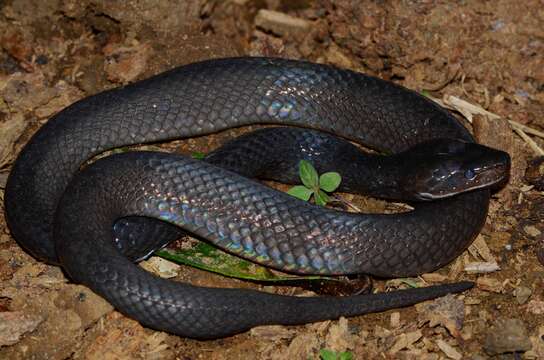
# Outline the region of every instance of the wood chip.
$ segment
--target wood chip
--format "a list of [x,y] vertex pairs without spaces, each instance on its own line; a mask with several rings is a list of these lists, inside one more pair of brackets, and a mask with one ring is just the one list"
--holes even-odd
[[292,35],[301,38],[307,33],[311,26],[311,22],[307,21],[307,20],[295,17],[280,12],[264,9],[260,9],[255,18],[255,25],[263,30],[271,32],[276,35],[281,36]]
[[154,256],[148,260],[140,262],[140,266],[146,270],[155,274],[163,278],[172,278],[177,276],[180,268],[180,266],[172,262],[162,258]]
[[462,354],[460,353],[454,348],[443,340],[440,339],[436,341],[437,345],[447,357],[451,359],[458,360],[462,359]]
[[490,292],[501,293],[503,292],[503,287],[502,283],[498,280],[493,278],[485,277],[481,277],[477,279],[476,284],[479,289]]
[[482,273],[489,273],[494,272],[500,270],[500,266],[495,262],[472,262],[465,265],[464,270],[465,272],[473,274]]
[[398,312],[393,312],[391,315],[390,319],[390,323],[392,328],[398,328],[400,324],[400,313]]
[[257,338],[261,339],[265,339],[269,341],[275,341],[285,339],[292,339],[295,334],[295,330],[279,325],[270,325],[268,326],[261,326],[255,327],[250,330],[250,335]]
[[400,334],[397,338],[393,346],[389,350],[389,354],[395,354],[401,350],[406,349],[413,344],[418,341],[422,336],[422,332],[419,330],[417,330],[412,332]]
[[496,263],[496,260],[489,248],[484,237],[480,233],[469,247],[469,251],[476,259],[478,255],[487,262],[492,263]]
[[448,278],[449,277],[438,273],[429,273],[427,274],[422,274],[421,277],[425,282],[434,283],[440,283],[446,281]]

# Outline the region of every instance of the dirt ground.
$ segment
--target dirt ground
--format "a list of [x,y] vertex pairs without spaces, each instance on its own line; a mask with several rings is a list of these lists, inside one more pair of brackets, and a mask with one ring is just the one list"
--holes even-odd
[[[262,327],[240,335],[214,341],[194,341],[147,329],[119,314],[86,288],[68,283],[60,269],[40,263],[22,251],[10,235],[0,208],[0,358],[7,359],[199,359],[318,359],[320,350],[349,351],[355,359],[484,359],[490,357],[505,359],[544,359],[544,254],[543,193],[523,179],[529,162],[544,146],[544,103],[544,0],[455,1],[243,0],[192,0],[111,2],[103,0],[0,0],[0,199],[13,159],[32,133],[52,115],[80,98],[155,74],[175,66],[209,58],[242,55],[277,56],[323,62],[375,75],[425,93],[454,109],[481,142],[508,151],[514,159],[510,183],[493,198],[487,223],[474,245],[448,267],[416,279],[373,281],[377,291],[406,287],[410,281],[419,285],[468,279],[478,285],[466,293],[399,310],[296,327]],[[199,285],[257,288],[279,293],[301,293],[301,289],[264,286],[221,277],[183,267],[177,279]],[[220,135],[174,143],[174,149],[205,151],[241,131],[236,129]]]

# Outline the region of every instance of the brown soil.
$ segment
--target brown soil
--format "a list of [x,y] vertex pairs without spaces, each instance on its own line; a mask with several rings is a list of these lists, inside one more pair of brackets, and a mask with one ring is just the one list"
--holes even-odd
[[[493,198],[488,220],[476,244],[448,267],[414,280],[419,284],[467,279],[476,281],[478,287],[462,295],[419,306],[349,319],[294,327],[265,327],[225,339],[204,342],[185,339],[147,329],[112,310],[110,306],[86,288],[69,283],[58,268],[41,264],[22,251],[10,235],[1,213],[0,222],[0,358],[181,359],[318,359],[320,348],[351,352],[355,358],[487,358],[544,358],[544,269],[538,258],[544,261],[543,193],[525,184],[524,175],[527,162],[536,152],[511,129],[508,119],[541,131],[544,127],[544,3],[540,0],[459,1],[455,2],[418,1],[196,0],[110,2],[102,0],[61,1],[9,0],[0,3],[0,200],[12,162],[28,138],[48,117],[80,98],[178,66],[203,59],[241,55],[279,56],[328,63],[375,75],[445,100],[453,95],[501,117],[476,115],[470,125],[480,142],[509,151],[513,159],[511,182]],[[200,285],[258,288],[279,293],[301,293],[300,288],[266,287],[224,278],[184,267],[178,279]],[[183,141],[167,146],[185,151],[206,151],[247,128],[202,138]],[[491,263],[495,260],[501,270],[488,273],[464,271],[476,262]],[[407,286],[402,281],[374,281],[378,291]],[[280,12],[280,20],[270,20],[263,8]],[[531,137],[542,148],[543,138]],[[297,19],[285,23],[285,14]]]

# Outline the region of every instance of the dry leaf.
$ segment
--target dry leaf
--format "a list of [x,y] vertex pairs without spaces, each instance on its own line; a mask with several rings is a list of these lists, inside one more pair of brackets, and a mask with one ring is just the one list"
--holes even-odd
[[337,352],[342,352],[353,348],[355,343],[355,338],[350,332],[348,328],[348,320],[342,316],[337,323],[330,326],[329,331],[326,338],[326,348],[330,349]]
[[444,297],[435,300],[429,303],[424,303],[416,305],[416,309],[419,313],[418,317],[420,324],[428,322],[430,327],[434,327],[438,325],[444,326],[449,331],[452,336],[456,337],[460,337],[460,331],[463,326],[465,311],[463,301],[450,294]]
[[419,330],[418,330],[408,333],[403,333],[396,337],[396,340],[394,344],[389,350],[389,354],[394,354],[401,350],[408,348],[411,345],[418,341],[422,336],[422,332]]

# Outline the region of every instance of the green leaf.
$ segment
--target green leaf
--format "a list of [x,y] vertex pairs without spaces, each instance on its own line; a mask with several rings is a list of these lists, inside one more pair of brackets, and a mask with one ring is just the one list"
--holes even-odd
[[337,353],[334,351],[327,349],[321,349],[319,353],[320,358],[323,360],[337,360]]
[[339,358],[339,360],[352,360],[353,358],[353,354],[351,352],[345,351],[347,352],[341,352]]
[[307,187],[311,189],[317,188],[319,185],[318,174],[316,170],[311,163],[305,160],[301,160],[299,163],[299,173],[302,183]]
[[306,201],[308,201],[314,191],[302,185],[299,185],[292,187],[287,193],[299,199]]
[[321,349],[319,353],[321,360],[351,360],[353,359],[353,355],[350,351],[340,352],[341,353],[332,350],[326,349]]
[[417,279],[409,278],[402,278],[397,280],[400,280],[398,281],[405,284],[411,287],[412,288],[418,288],[419,286],[417,283]]
[[191,154],[192,158],[201,160],[205,158],[206,154],[205,153],[196,151]]
[[318,190],[318,191],[314,193],[315,201],[317,205],[325,206],[330,200],[329,196],[323,191],[322,190]]
[[226,276],[240,279],[256,281],[277,282],[309,280],[327,280],[340,281],[336,279],[322,276],[299,276],[281,273],[277,271],[272,272],[268,268],[261,266],[249,261],[227,253],[209,244],[202,242],[198,242],[191,247],[184,249],[171,250],[173,249],[160,250],[155,254],[173,262],[186,265],[203,270],[208,271]]
[[332,192],[336,190],[340,184],[341,180],[341,177],[339,173],[335,172],[329,172],[322,174],[319,179],[319,185],[321,189],[326,191],[328,192]]
[[422,93],[420,94],[426,97],[429,97],[430,95],[429,91],[425,90],[423,90],[419,93]]

